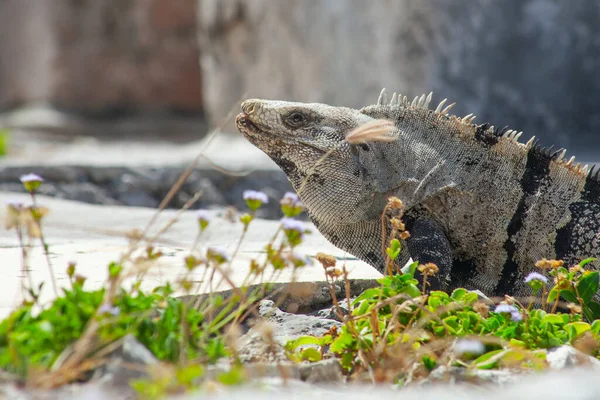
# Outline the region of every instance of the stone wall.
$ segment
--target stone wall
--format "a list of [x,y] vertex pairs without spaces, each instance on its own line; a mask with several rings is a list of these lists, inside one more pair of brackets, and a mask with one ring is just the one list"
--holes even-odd
[[202,112],[201,74],[198,65],[199,54],[196,33],[196,0],[0,0],[0,35],[3,39],[0,45],[0,109],[12,108],[35,102],[46,102],[58,108],[85,114],[109,116],[138,111],[176,111],[190,113]]
[[206,108],[213,121],[220,121],[241,96],[322,102],[357,107],[374,102],[382,87],[414,96],[432,90],[437,101],[445,97],[457,102],[456,114],[475,113],[477,121],[510,126],[526,132],[525,136],[537,135],[544,144],[553,144],[583,153],[600,148],[600,46],[600,3],[594,0],[584,0],[576,2],[535,0],[370,0],[331,1],[327,0],[198,0],[199,30]]

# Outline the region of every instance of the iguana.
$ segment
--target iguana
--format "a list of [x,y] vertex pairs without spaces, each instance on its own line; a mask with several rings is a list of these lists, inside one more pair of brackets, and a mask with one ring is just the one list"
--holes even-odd
[[[489,295],[527,295],[531,293],[523,281],[538,259],[562,259],[569,265],[588,257],[600,257],[600,179],[598,171],[565,159],[565,151],[542,148],[533,137],[525,143],[518,142],[522,132],[474,124],[472,114],[462,118],[448,114],[452,105],[444,108],[445,98],[434,111],[428,108],[432,95],[416,97],[412,102],[394,93],[389,103],[384,88],[376,104],[359,109],[316,104],[250,99],[242,103],[242,113],[236,117],[237,127],[246,138],[265,153],[283,170],[305,205],[311,221],[330,242],[383,272],[385,261],[382,251],[382,212],[389,196],[397,196],[406,206],[404,219],[411,236],[406,242],[399,259],[402,263],[410,257],[423,263],[433,261],[439,268],[437,289],[460,287],[480,290]],[[357,127],[381,119],[392,121],[394,141],[351,144],[345,140],[347,134]]]

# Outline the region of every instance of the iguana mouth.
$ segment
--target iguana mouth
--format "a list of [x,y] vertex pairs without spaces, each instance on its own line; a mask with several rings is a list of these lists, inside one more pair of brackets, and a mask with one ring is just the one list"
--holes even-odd
[[264,132],[260,128],[251,121],[248,115],[244,113],[241,113],[236,116],[236,124],[238,128],[244,133],[249,134],[258,134]]

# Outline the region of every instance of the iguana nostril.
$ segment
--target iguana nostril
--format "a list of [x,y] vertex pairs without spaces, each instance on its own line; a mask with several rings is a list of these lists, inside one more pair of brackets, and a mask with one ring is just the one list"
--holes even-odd
[[247,100],[243,102],[242,103],[241,105],[243,112],[249,115],[254,113],[256,109],[255,102],[252,100]]

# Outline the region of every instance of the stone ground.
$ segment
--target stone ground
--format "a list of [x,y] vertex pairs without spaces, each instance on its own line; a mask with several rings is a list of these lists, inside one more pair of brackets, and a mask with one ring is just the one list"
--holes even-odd
[[[118,206],[100,206],[49,198],[40,196],[39,204],[50,208],[50,213],[44,220],[44,231],[50,248],[52,264],[58,285],[62,287],[68,287],[66,269],[69,262],[77,262],[77,272],[88,278],[85,284],[89,287],[101,287],[106,280],[108,263],[117,259],[128,250],[127,233],[134,229],[143,229],[155,213],[152,209]],[[143,287],[150,289],[168,280],[175,281],[184,273],[182,258],[187,255],[198,231],[197,223],[192,210],[179,215],[178,221],[160,238],[157,248],[166,255],[145,275]],[[21,282],[24,277],[21,265],[21,253],[15,232],[2,229],[0,233],[0,258],[2,266],[0,273],[0,318],[5,317],[10,309],[21,300]],[[251,225],[246,238],[242,244],[239,255],[231,265],[230,278],[239,285],[247,275],[250,258],[260,256],[263,247],[276,231],[278,222],[256,219]],[[231,255],[243,229],[239,222],[233,224],[224,218],[224,209],[211,211],[213,219],[201,243],[207,245],[217,245],[225,247]],[[30,266],[35,283],[46,282],[43,299],[49,301],[52,292],[49,271],[41,248],[38,243],[30,253]],[[297,251],[312,256],[321,250],[343,258],[345,253],[335,248],[312,227],[312,232]],[[321,281],[325,278],[321,265],[317,264],[301,269],[294,278],[289,274],[282,274],[275,277],[276,282],[299,281]],[[346,263],[353,278],[375,278],[381,275],[363,262],[350,258]],[[151,232],[155,232],[176,216],[176,210],[165,210],[159,217]],[[10,200],[27,201],[27,195],[0,192],[0,204]],[[199,280],[203,277],[200,272],[192,278]],[[230,287],[223,283],[219,287],[225,289]]]

